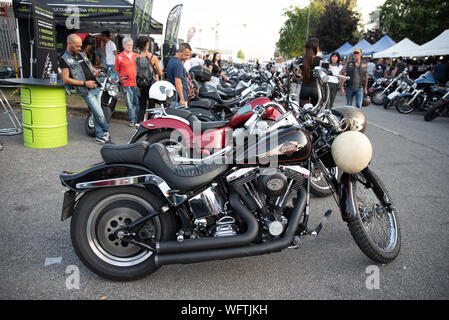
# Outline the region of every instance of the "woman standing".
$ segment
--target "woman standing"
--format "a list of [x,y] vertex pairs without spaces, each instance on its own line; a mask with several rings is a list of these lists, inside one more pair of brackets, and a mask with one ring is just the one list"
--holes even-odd
[[216,52],[213,56],[212,63],[213,64],[209,65],[209,70],[211,71],[212,75],[213,76],[219,78],[221,75],[226,81],[226,78],[224,74],[222,73],[221,56],[219,52]]
[[160,67],[159,61],[155,55],[149,51],[149,48],[151,43],[149,38],[145,36],[141,36],[137,41],[136,47],[141,51],[136,59],[137,71],[137,79],[136,77],[137,85],[140,89],[139,102],[139,112],[137,116],[137,123],[144,121],[144,118],[147,108],[154,108],[155,102],[149,99],[149,89],[153,83],[162,79],[162,71]]
[[302,74],[303,82],[301,86],[300,97],[300,105],[302,106],[308,103],[311,103],[315,106],[318,102],[318,88],[315,81],[313,80],[313,76],[312,71],[315,66],[319,66],[321,58],[317,56],[319,49],[319,40],[316,38],[310,38],[306,43],[305,47],[305,51],[303,59],[303,63],[302,67],[299,71],[300,74]]
[[340,72],[343,68],[343,67],[340,63],[340,56],[338,52],[333,52],[330,58],[331,62],[329,66],[329,71],[331,71],[333,76],[329,76],[329,78],[328,82],[330,98],[329,97],[328,103],[326,107],[327,109],[331,109],[333,106],[335,99],[339,86],[339,79],[335,76],[340,74]]

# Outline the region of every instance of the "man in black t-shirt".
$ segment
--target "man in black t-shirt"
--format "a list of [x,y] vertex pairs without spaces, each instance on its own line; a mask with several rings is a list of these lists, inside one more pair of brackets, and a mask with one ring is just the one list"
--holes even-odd
[[62,75],[65,85],[71,86],[75,86],[77,93],[81,95],[91,111],[93,116],[96,138],[96,142],[101,144],[110,143],[109,125],[106,120],[101,105],[101,91],[94,77],[99,74],[99,71],[92,67],[91,63],[85,54],[81,51],[82,41],[80,37],[75,34],[70,34],[67,39],[67,50],[61,57],[59,60],[59,65],[62,71]]
[[406,67],[404,61],[403,63],[402,57],[398,57],[397,60],[395,67],[395,69],[393,71],[392,76],[393,78],[398,76],[404,71],[405,67]]

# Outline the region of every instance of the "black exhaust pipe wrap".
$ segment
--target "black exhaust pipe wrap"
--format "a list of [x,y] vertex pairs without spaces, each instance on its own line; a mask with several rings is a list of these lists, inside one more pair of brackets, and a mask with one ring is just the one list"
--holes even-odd
[[277,240],[255,245],[250,245],[242,247],[233,248],[217,249],[206,251],[187,252],[170,254],[155,254],[154,257],[156,266],[159,266],[173,264],[184,264],[218,260],[266,254],[280,251],[289,246],[292,242],[299,224],[306,205],[306,193],[303,189],[298,194],[298,200],[292,211],[287,228],[284,235]]
[[229,199],[231,205],[235,212],[243,218],[247,225],[247,231],[243,234],[230,237],[207,238],[203,238],[188,240],[186,240],[180,243],[176,241],[165,241],[156,243],[156,253],[161,254],[185,252],[226,248],[237,247],[247,245],[257,237],[258,233],[258,223],[254,215],[240,202],[240,197],[236,192],[232,192]]

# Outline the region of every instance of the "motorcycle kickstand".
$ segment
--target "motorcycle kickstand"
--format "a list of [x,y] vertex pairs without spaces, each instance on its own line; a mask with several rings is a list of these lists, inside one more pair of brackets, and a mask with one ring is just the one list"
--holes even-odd
[[328,210],[324,215],[324,216],[320,222],[314,230],[312,230],[306,227],[304,227],[304,229],[299,236],[295,236],[292,242],[292,245],[287,248],[291,249],[299,249],[299,248],[301,241],[301,237],[308,236],[312,236],[314,240],[315,239],[321,231],[324,226],[329,218],[329,217],[333,212],[332,210]]

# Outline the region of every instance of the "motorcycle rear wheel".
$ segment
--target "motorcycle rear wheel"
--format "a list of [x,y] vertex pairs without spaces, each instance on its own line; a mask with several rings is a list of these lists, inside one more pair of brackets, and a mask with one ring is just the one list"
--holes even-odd
[[428,110],[424,116],[424,120],[427,121],[431,121],[443,114],[448,112],[449,108],[449,107],[448,103],[441,100],[439,100]]
[[[153,252],[117,238],[116,233],[122,227],[144,216],[149,212],[159,209],[163,204],[159,198],[144,189],[136,187],[115,187],[95,190],[87,193],[80,199],[76,207],[71,223],[71,240],[76,253],[82,262],[93,272],[105,278],[116,281],[128,281],[142,278],[156,271],[159,268],[155,265]],[[172,214],[161,214],[148,221],[144,226],[152,241],[162,241],[174,238],[176,223]],[[136,237],[138,241],[145,241]]]
[[[351,195],[350,199],[352,208],[356,211],[354,216],[348,223],[349,230],[355,242],[364,254],[377,263],[388,263],[394,260],[399,254],[401,245],[401,233],[396,209],[391,205],[386,205],[384,200],[392,201],[382,182],[371,170],[364,170],[363,172],[352,176],[351,189]],[[381,199],[382,195],[390,199]]]

